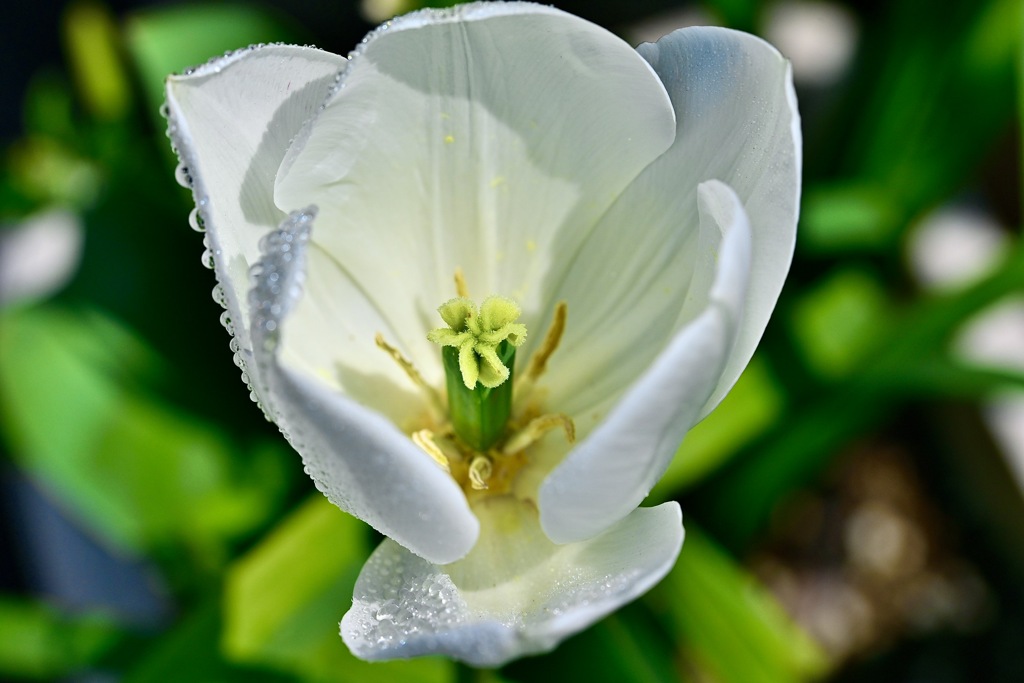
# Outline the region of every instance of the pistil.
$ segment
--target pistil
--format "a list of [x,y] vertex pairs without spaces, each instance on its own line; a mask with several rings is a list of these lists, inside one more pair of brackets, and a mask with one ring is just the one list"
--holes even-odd
[[446,374],[449,414],[455,435],[475,452],[484,453],[503,436],[512,406],[512,383],[508,381],[514,367],[516,348],[526,340],[526,326],[517,322],[521,310],[514,302],[503,297],[492,296],[485,300],[479,309],[468,299],[459,297],[446,302],[437,310],[449,327],[432,330],[428,335],[429,340],[442,346],[442,359]]

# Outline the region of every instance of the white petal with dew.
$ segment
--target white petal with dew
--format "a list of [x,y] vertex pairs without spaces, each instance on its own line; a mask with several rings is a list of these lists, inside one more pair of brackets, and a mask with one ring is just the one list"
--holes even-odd
[[710,279],[708,306],[698,317],[685,325],[606,417],[549,475],[540,486],[539,501],[543,529],[553,541],[563,543],[592,537],[629,513],[644,499],[668,465],[687,431],[691,428],[719,379],[743,316],[751,254],[750,224],[737,195],[724,183],[709,180],[698,188],[701,235],[700,254],[717,255],[712,268],[698,269],[695,277]]
[[562,255],[573,248],[627,184],[671,144],[676,125],[666,91],[647,62],[624,42],[598,26],[551,8],[525,3],[475,3],[444,11],[428,10],[400,18],[373,34],[354,55],[337,92],[293,146],[278,178],[275,202],[286,210],[316,203],[325,226],[314,238],[367,293],[401,337],[395,340],[429,379],[442,377],[438,352],[423,336],[437,324],[436,307],[454,295],[452,277],[457,266],[463,268],[471,297],[479,300],[492,293],[510,297],[522,304],[526,327],[541,326],[542,283],[550,269],[564,266]]
[[[743,318],[736,343],[726,363],[725,369],[700,417],[711,411],[731,388],[754,352],[780,293],[792,259],[799,209],[802,144],[800,123],[790,65],[771,45],[751,35],[722,28],[693,27],[677,30],[654,43],[638,46],[638,52],[652,64],[670,94],[678,121],[678,133],[673,147],[644,173],[635,185],[652,184],[660,189],[661,201],[631,202],[647,216],[661,212],[671,213],[675,196],[685,192],[680,176],[691,186],[711,177],[722,181],[734,189],[750,218],[752,239],[750,278]],[[630,201],[625,195],[619,203]]]
[[273,205],[273,181],[290,141],[324,101],[335,74],[344,66],[345,58],[312,48],[272,45],[242,50],[214,60],[183,75],[168,77],[166,89],[169,134],[191,181],[195,201],[205,228],[231,318],[243,349],[249,350],[245,296],[248,286],[248,267],[259,258],[259,237],[276,228],[285,215]]
[[278,353],[281,340],[294,332],[283,323],[300,295],[314,210],[293,213],[280,228],[262,240],[263,256],[253,270],[254,285],[250,294],[251,328],[260,383],[259,392],[270,415],[302,457],[308,473],[333,504],[353,514],[417,554],[434,562],[451,562],[465,555],[475,543],[480,528],[458,484],[384,416],[343,396],[329,384],[290,365]]
[[585,542],[559,546],[550,542],[538,527],[535,508],[509,497],[488,497],[473,507],[482,523],[480,542],[464,560],[448,566],[434,566],[386,539],[363,568],[355,587],[354,605],[341,622],[342,638],[357,656],[368,659],[389,659],[435,653],[445,654],[479,667],[496,667],[516,657],[548,651],[565,638],[577,632],[648,590],[666,574],[677,558],[683,539],[680,509],[676,503],[638,509],[601,536]]

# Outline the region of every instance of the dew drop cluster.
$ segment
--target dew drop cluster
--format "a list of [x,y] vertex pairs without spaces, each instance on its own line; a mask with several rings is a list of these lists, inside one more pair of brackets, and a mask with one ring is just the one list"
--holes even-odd
[[249,276],[253,286],[249,293],[248,298],[252,329],[251,334],[258,353],[272,352],[278,343],[280,322],[300,295],[303,275],[304,248],[309,239],[313,220],[317,211],[316,207],[309,207],[303,210],[291,212],[278,229],[267,234],[261,238],[259,245],[263,257],[250,268]]
[[559,616],[570,611],[611,600],[617,605],[619,601],[617,597],[623,592],[635,586],[642,572],[637,571],[596,577],[581,571],[576,575],[571,574],[557,585],[552,592],[553,598],[544,607],[544,611],[551,616]]
[[353,608],[352,618],[346,622],[346,637],[372,647],[383,648],[398,647],[417,637],[431,638],[434,634],[452,629],[469,620],[469,610],[449,577],[416,556],[398,551],[387,544],[372,555],[364,568],[356,588],[357,600]]

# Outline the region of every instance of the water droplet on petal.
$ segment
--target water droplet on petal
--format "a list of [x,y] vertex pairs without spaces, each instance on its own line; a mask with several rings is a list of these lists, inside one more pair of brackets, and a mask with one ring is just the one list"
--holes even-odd
[[176,167],[175,174],[175,180],[183,187],[189,189],[192,187],[192,178],[188,168],[185,164],[180,164]]
[[225,310],[220,317],[220,321],[223,327],[227,330],[230,335],[234,336],[235,332],[233,322],[230,315],[229,311]]
[[212,289],[212,296],[213,300],[217,303],[223,308],[227,308],[227,298],[224,290],[222,285],[218,284]]
[[188,220],[191,228],[197,232],[205,232],[205,222],[197,206],[189,214]]

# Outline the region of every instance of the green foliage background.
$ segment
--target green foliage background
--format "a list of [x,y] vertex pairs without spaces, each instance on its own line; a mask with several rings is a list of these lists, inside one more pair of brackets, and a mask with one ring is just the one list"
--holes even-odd
[[[1024,247],[1021,243],[1021,127],[1024,122],[1024,5],[1018,0],[963,0],[939,6],[922,0],[847,5],[860,27],[858,50],[848,73],[837,83],[800,92],[805,136],[805,190],[796,263],[762,347],[730,397],[690,435],[651,500],[681,499],[687,519],[687,540],[677,567],[656,590],[547,654],[496,671],[473,671],[438,658],[370,666],[351,657],[336,633],[359,569],[376,540],[366,526],[331,507],[303,476],[299,460],[247,399],[210,295],[214,278],[200,265],[201,238],[186,227],[191,199],[177,186],[159,109],[164,75],[244,44],[272,41],[311,42],[344,54],[369,27],[352,3],[304,3],[289,11],[248,4],[175,4],[118,12],[91,1],[68,4],[61,21],[66,67],[34,73],[22,103],[24,131],[4,152],[0,191],[0,215],[8,231],[36,211],[59,206],[79,219],[86,235],[81,263],[68,286],[44,298],[6,304],[0,312],[0,424],[6,480],[28,481],[105,552],[144,566],[166,610],[142,625],[111,610],[74,608],[32,590],[32,569],[19,553],[30,528],[6,506],[12,582],[0,599],[0,678],[51,679],[85,671],[105,671],[124,681],[528,681],[532,680],[786,682],[814,680],[1024,680],[1024,654],[1003,644],[1024,641],[1024,502],[986,432],[955,428],[978,422],[979,406],[991,396],[1024,390],[1024,374],[1009,368],[972,366],[953,352],[952,340],[977,313],[1024,290]],[[808,489],[821,485],[852,448],[881,440],[900,443],[920,470],[929,496],[989,586],[994,608],[984,625],[965,635],[955,629],[880,642],[851,660],[837,660],[796,625],[751,570],[750,559],[771,542],[780,510]],[[936,293],[919,288],[907,267],[908,232],[929,213],[954,201],[983,206],[1008,228],[1005,252],[995,267],[973,283]],[[673,7],[667,0],[555,4],[617,30]],[[723,24],[758,32],[770,7],[757,0],[708,0],[700,7]]]

